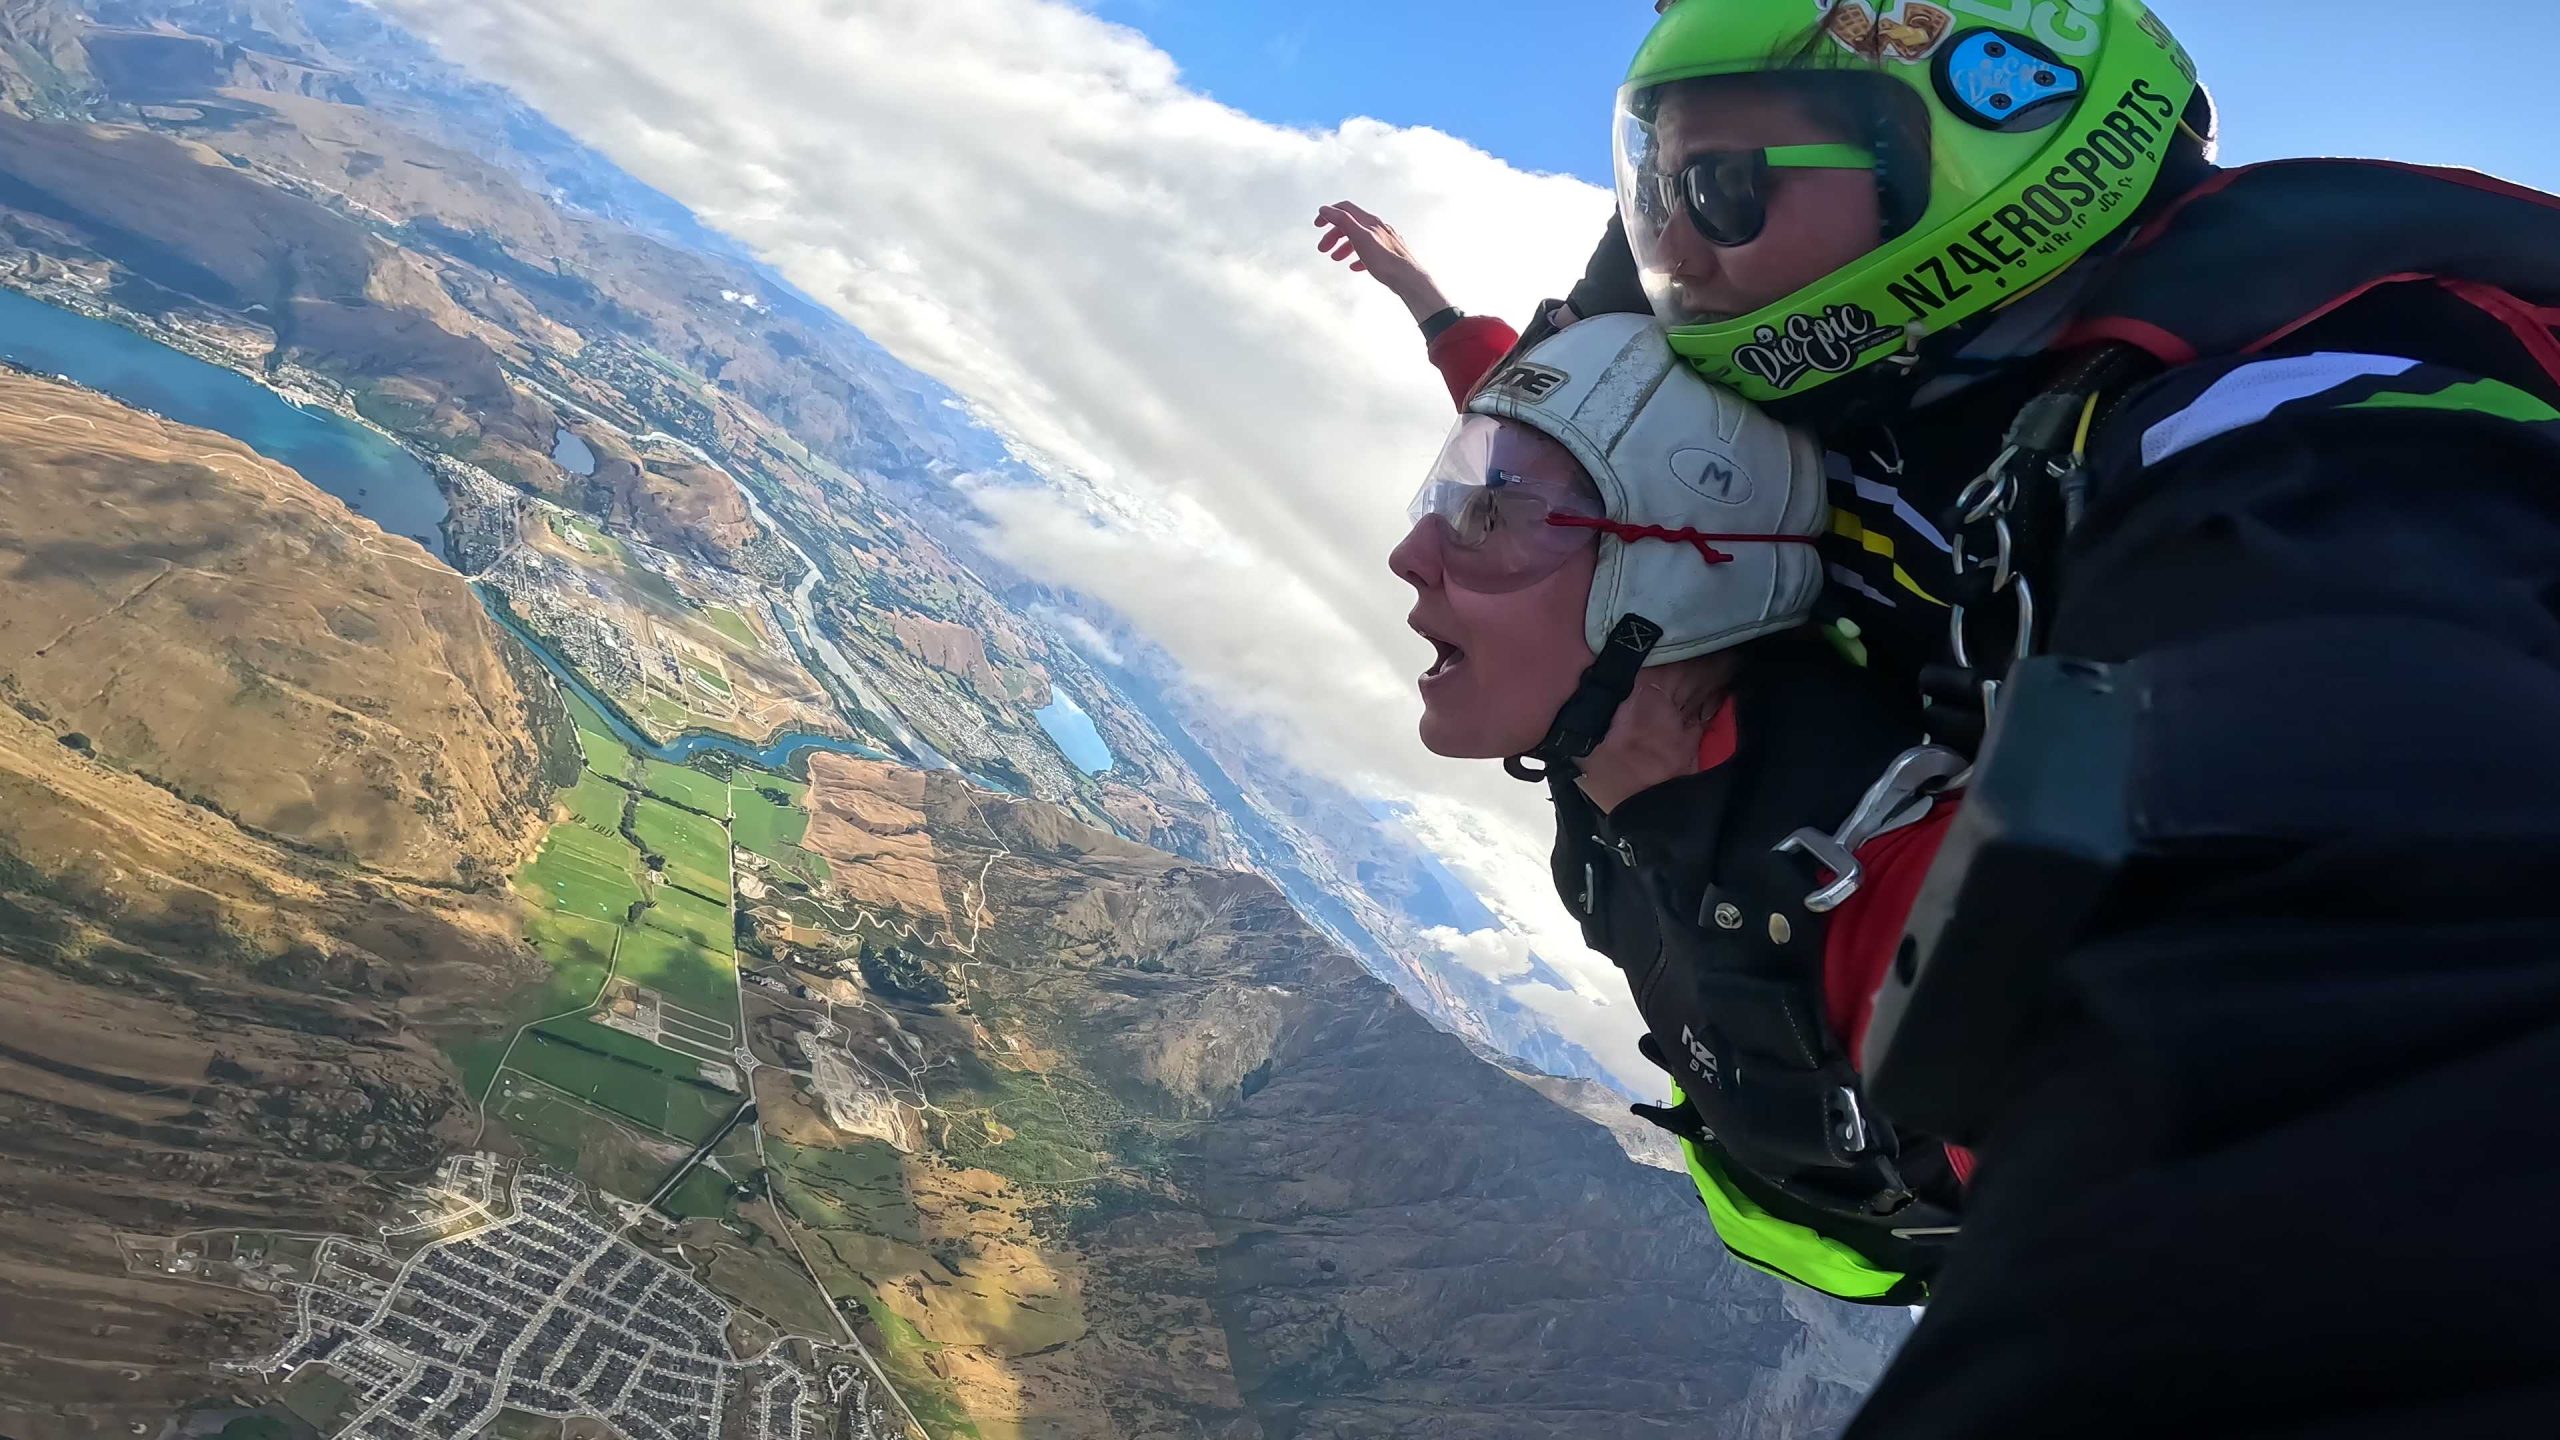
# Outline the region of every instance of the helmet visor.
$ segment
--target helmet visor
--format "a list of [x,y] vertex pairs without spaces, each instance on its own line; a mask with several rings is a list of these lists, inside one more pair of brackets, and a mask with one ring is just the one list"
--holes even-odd
[[1438,530],[1442,574],[1448,584],[1479,593],[1503,593],[1528,587],[1554,573],[1577,552],[1596,545],[1597,531],[1556,522],[1564,519],[1603,519],[1597,491],[1579,464],[1561,444],[1529,425],[1495,417],[1470,414],[1459,421],[1408,509],[1409,520]]
[[1657,318],[1669,328],[1734,318],[1698,308],[1685,290],[1681,260],[1711,249],[1741,247],[1760,239],[1767,226],[1773,196],[1785,183],[1785,172],[1809,170],[1877,170],[1875,154],[1865,146],[1837,143],[1705,149],[1667,145],[1657,123],[1661,90],[1631,89],[1622,95],[1613,149],[1619,206],[1632,253]]

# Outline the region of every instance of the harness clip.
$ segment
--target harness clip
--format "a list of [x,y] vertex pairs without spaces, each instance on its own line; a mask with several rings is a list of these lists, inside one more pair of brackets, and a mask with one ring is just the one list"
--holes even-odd
[[1905,752],[1891,763],[1836,832],[1827,834],[1811,826],[1792,833],[1773,848],[1782,853],[1803,853],[1836,877],[1806,897],[1805,909],[1816,914],[1829,913],[1857,893],[1865,877],[1854,852],[1870,840],[1925,819],[1935,794],[1959,787],[1972,768],[1961,754],[1945,747],[1923,744]]

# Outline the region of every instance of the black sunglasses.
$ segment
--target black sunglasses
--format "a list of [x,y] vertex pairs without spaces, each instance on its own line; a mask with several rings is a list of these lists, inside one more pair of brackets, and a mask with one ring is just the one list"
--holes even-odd
[[1672,216],[1674,199],[1698,232],[1711,243],[1729,249],[1757,239],[1766,227],[1770,172],[1783,169],[1872,170],[1877,164],[1871,151],[1852,144],[1813,144],[1706,153],[1695,158],[1674,174],[1654,176],[1648,216],[1660,225]]

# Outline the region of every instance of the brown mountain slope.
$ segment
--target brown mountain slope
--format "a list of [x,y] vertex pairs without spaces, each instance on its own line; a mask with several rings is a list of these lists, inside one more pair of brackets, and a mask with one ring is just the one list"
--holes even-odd
[[831,1053],[912,1070],[907,1121],[862,1135],[829,1131],[816,1103],[770,1068],[759,1076],[770,1135],[792,1142],[776,1179],[833,1294],[872,1295],[878,1346],[915,1398],[962,1409],[983,1435],[1085,1440],[1161,1436],[1542,1440],[1651,1433],[1759,1437],[1823,1434],[1845,1416],[1902,1326],[1897,1315],[1812,1303],[1726,1260],[1683,1177],[1629,1162],[1607,1132],[1519,1083],[1428,1023],[1311,928],[1261,877],[1194,867],[1076,824],[1049,806],[969,791],[952,778],[830,758],[810,799],[833,827],[810,844],[851,853],[844,831],[869,828],[879,844],[926,834],[909,856],[939,874],[938,915],[916,915],[876,888],[865,898],[918,926],[898,943],[957,997],[938,1007],[809,977],[832,1003],[824,1032],[778,1002],[749,1012],[774,1061]]
[[81,391],[19,375],[0,375],[0,670],[0,688],[118,764],[209,802],[248,826],[408,877],[453,880],[506,874],[530,837],[539,762],[491,628],[460,576],[293,475],[225,437],[164,423]]
[[62,745],[53,729],[0,707],[0,1006],[10,1018],[0,1029],[0,1434],[82,1434],[81,1410],[184,1404],[204,1392],[204,1361],[271,1329],[277,1317],[251,1297],[125,1272],[114,1237],[222,1225],[336,1230],[386,1203],[389,1177],[415,1172],[463,1137],[461,1094],[433,1049],[407,1032],[403,1010],[499,984],[520,965],[501,902],[347,878],[334,867],[248,836],[213,814]]
[[205,1362],[276,1323],[269,1305],[171,1277],[126,1274],[115,1237],[224,1225],[339,1230],[381,1209],[392,1189],[471,1133],[452,1068],[414,1029],[529,973],[511,898],[453,888],[454,878],[511,866],[538,818],[525,802],[544,787],[537,737],[566,721],[549,690],[520,690],[488,622],[455,575],[301,481],[220,438],[153,419],[53,383],[0,373],[0,797],[0,1146],[0,1434],[91,1434],[89,1415],[183,1405],[206,1392]]

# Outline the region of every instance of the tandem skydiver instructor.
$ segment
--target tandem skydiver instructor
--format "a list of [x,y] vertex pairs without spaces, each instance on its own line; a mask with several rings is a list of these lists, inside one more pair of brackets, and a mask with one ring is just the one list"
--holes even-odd
[[2560,200],[2478,174],[2351,159],[2214,167],[2211,111],[2188,54],[2137,0],[1676,0],[1638,52],[1618,107],[1619,218],[1668,347],[1715,388],[1647,387],[1648,341],[1619,316],[1537,325],[1473,392],[1395,556],[1439,655],[1425,683],[1425,741],[1448,754],[1502,754],[1557,797],[1559,890],[1628,978],[1674,1096],[1650,1114],[1680,1134],[1710,1219],[1744,1260],[1852,1300],[1926,1300],[1926,1314],[1849,1436],[2498,1436],[2549,1433],[2560,1407],[2560,915]]

